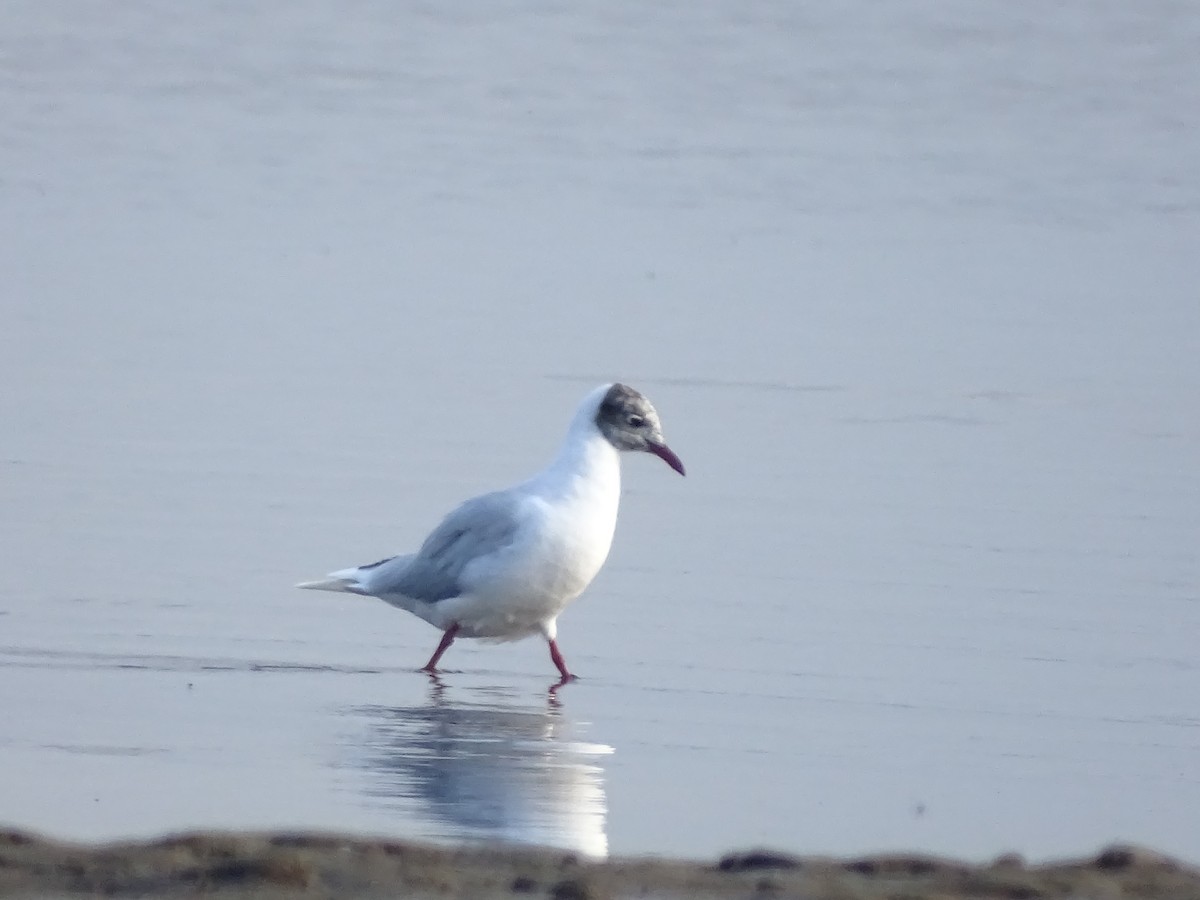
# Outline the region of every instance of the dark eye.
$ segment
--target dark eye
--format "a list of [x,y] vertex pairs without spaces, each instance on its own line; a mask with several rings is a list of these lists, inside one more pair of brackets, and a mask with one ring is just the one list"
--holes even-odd
[[630,426],[634,428],[641,428],[645,423],[645,418],[639,415],[633,414],[628,417],[627,421]]

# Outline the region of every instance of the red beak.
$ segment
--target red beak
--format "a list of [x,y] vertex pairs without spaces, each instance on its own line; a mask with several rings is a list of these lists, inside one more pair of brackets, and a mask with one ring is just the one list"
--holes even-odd
[[682,476],[686,474],[684,466],[681,460],[667,445],[652,442],[648,442],[647,449],[665,462]]

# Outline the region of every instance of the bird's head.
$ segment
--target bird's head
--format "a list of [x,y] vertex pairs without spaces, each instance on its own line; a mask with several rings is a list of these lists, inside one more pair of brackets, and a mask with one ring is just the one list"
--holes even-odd
[[681,475],[686,473],[680,458],[666,444],[657,412],[645,396],[624,384],[617,383],[610,386],[596,412],[595,424],[603,436],[618,450],[649,452],[659,457]]

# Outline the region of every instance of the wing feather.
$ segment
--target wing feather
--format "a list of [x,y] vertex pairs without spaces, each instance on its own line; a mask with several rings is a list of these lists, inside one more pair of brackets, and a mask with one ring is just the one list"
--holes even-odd
[[519,528],[518,503],[512,493],[504,491],[486,494],[467,501],[451,512],[426,539],[416,554],[396,557],[379,564],[370,576],[369,592],[377,596],[398,595],[426,602],[436,602],[461,595],[467,588],[462,579],[464,571],[471,563],[502,550],[512,542]]

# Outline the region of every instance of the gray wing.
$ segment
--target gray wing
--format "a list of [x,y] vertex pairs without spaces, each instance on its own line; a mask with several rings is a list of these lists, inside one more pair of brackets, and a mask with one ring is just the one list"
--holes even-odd
[[427,538],[416,554],[386,561],[371,581],[371,594],[397,594],[427,602],[434,602],[461,595],[464,589],[460,581],[464,568],[472,561],[502,549],[511,543],[518,529],[517,500],[510,492],[503,491],[483,495],[467,501],[450,513]]

